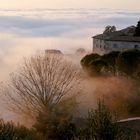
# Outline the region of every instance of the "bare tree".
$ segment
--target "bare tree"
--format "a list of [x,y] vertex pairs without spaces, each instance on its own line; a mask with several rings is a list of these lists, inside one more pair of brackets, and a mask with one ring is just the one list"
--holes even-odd
[[77,88],[80,82],[79,74],[79,70],[77,69],[75,65],[65,59],[64,56],[57,55],[51,54],[40,54],[42,55],[37,55],[28,59],[26,59],[17,72],[12,74],[10,83],[7,85],[6,92],[8,99],[10,99],[10,108],[11,108],[15,111],[25,113],[35,114],[43,110],[51,107],[56,105],[63,99],[68,95],[71,93],[78,92]]

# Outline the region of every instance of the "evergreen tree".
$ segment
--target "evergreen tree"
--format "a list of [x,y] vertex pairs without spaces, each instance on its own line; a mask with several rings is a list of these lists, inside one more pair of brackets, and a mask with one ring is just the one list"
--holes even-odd
[[118,126],[117,123],[116,117],[113,116],[109,110],[105,105],[104,102],[99,100],[99,101],[97,109],[93,110],[90,111],[88,115],[87,122],[87,130],[88,138],[86,139],[91,140],[113,140],[117,139],[119,135],[119,131],[120,131]]
[[137,27],[136,27],[134,36],[140,36],[140,21],[138,21]]

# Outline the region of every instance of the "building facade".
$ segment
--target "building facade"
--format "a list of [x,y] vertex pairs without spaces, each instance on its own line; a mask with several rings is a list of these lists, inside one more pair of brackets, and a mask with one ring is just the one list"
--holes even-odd
[[100,51],[104,52],[117,51],[121,51],[131,49],[139,49],[140,51],[140,37],[133,36],[133,35],[135,31],[135,26],[131,26],[131,27],[126,28],[122,30],[109,33],[105,33],[97,35],[92,37],[93,39],[93,51],[96,52]]

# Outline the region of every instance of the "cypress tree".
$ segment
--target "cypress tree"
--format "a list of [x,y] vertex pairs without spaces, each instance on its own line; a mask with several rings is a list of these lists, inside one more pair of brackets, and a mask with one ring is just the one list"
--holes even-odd
[[138,23],[136,27],[134,36],[139,36],[140,38],[140,21],[138,21]]

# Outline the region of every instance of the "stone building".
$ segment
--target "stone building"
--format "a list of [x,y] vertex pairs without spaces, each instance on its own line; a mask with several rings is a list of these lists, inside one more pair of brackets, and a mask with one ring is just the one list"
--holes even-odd
[[96,52],[100,51],[104,52],[117,51],[121,51],[129,49],[134,49],[132,48],[139,49],[140,49],[140,37],[138,37],[134,36],[136,26],[135,28],[135,26],[131,26],[129,27],[128,27],[124,29],[117,31],[106,33],[100,34],[92,37],[93,39],[93,49],[94,53],[96,50]]

